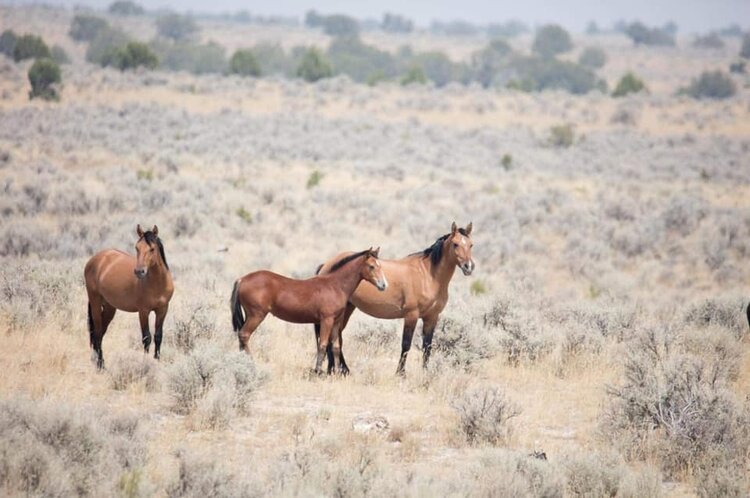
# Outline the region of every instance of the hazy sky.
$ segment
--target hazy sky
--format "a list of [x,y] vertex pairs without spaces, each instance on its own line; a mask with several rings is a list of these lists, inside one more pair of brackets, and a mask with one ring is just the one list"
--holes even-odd
[[[252,2],[237,0],[140,0],[139,3],[150,9],[164,7],[182,10],[213,12],[233,11],[245,9],[254,14],[270,15],[275,14],[302,17],[307,10],[313,8],[323,13],[342,12],[361,18],[366,17],[380,18],[385,11],[403,14],[415,20],[421,25],[427,25],[433,20],[461,19],[479,23],[508,20],[514,18],[533,25],[553,21],[572,29],[582,30],[589,20],[594,20],[602,26],[608,26],[618,19],[634,20],[639,19],[651,24],[660,25],[673,19],[683,31],[703,31],[737,22],[746,28],[750,25],[750,0],[513,0],[486,1],[480,0],[383,0],[377,1],[355,0],[278,0],[271,2]],[[69,5],[82,4],[105,8],[112,0],[44,0],[48,4]],[[2,4],[33,3],[28,0],[0,0]]]

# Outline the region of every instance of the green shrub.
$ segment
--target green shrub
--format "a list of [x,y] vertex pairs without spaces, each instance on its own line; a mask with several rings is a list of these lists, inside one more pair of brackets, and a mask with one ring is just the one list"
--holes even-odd
[[422,68],[416,65],[412,65],[402,77],[401,82],[402,85],[419,84],[425,84],[427,81],[427,79]]
[[259,77],[261,74],[261,69],[253,51],[246,49],[239,49],[231,56],[229,63],[229,69],[230,73],[242,76],[248,76]]
[[739,56],[745,58],[750,58],[750,33],[746,33],[743,37]]
[[725,43],[719,35],[715,33],[710,33],[703,36],[698,36],[693,42],[693,46],[698,48],[713,49],[721,49],[725,47]]
[[0,53],[1,53],[10,58],[13,58],[14,52],[18,37],[14,31],[9,29],[5,29],[0,36]]
[[552,24],[541,27],[537,32],[532,47],[533,52],[534,52],[545,58],[550,58],[562,53],[570,51],[573,46],[570,36],[565,29],[558,25]]
[[358,34],[359,30],[359,25],[355,18],[344,15],[339,14],[335,15],[324,16],[322,25],[325,33],[331,36],[349,36]]
[[92,41],[90,42],[86,52],[86,60],[91,63],[107,66],[115,65],[119,50],[123,47],[130,41],[128,36],[120,30],[115,28],[108,28],[100,31]]
[[373,75],[381,75],[386,78],[394,78],[398,73],[397,63],[393,55],[388,52],[380,50],[372,46],[364,44],[356,35],[346,37],[338,37],[333,40],[328,48],[327,55],[335,72],[346,74],[354,80],[362,82],[368,81]]
[[703,72],[697,79],[694,79],[686,90],[687,94],[694,98],[724,99],[733,96],[736,92],[736,86],[732,78],[720,70]]
[[314,82],[324,78],[332,77],[333,72],[330,63],[317,48],[312,47],[306,50],[303,55],[297,68],[296,75],[301,78],[309,82]]
[[138,67],[144,67],[150,69],[157,67],[159,61],[157,57],[147,44],[141,42],[131,41],[124,46],[119,48],[115,53],[112,65],[123,71],[127,69],[134,69]]
[[214,42],[203,44],[196,44],[188,42],[179,42],[175,43],[160,41],[152,42],[152,48],[157,55],[162,66],[168,69],[178,71],[187,71],[194,74],[217,73],[224,73],[227,68],[227,62],[224,47]]
[[483,281],[478,279],[473,281],[470,287],[470,291],[472,295],[478,296],[487,293],[487,287]]
[[162,37],[177,41],[184,41],[192,38],[198,33],[199,29],[192,17],[174,13],[170,13],[160,16],[156,21],[157,33]]
[[466,81],[469,70],[464,64],[454,62],[446,55],[442,52],[436,51],[431,51],[416,54],[412,58],[412,64],[416,65],[422,68],[427,79],[433,82],[438,86],[443,86],[454,81]]
[[637,93],[646,90],[645,84],[636,75],[631,72],[629,72],[622,76],[612,94],[613,97],[621,97],[633,93]]
[[507,442],[511,433],[511,428],[509,421],[520,414],[520,410],[508,400],[504,393],[499,388],[493,387],[477,388],[466,392],[460,397],[453,401],[453,407],[459,415],[459,429],[469,443],[473,444],[484,443],[495,445]]
[[512,166],[513,162],[513,158],[512,155],[506,153],[502,156],[501,161],[502,166],[505,170],[509,170]]
[[145,12],[144,8],[140,5],[130,0],[118,0],[109,5],[108,9],[109,13],[115,15],[124,16],[143,15]]
[[253,222],[253,216],[251,212],[247,211],[244,207],[245,206],[240,206],[236,211],[237,216],[246,223],[248,223],[249,224]]
[[307,189],[313,188],[319,184],[323,178],[323,174],[318,170],[314,170],[309,176],[306,185]]
[[16,62],[31,58],[49,58],[51,55],[49,48],[41,37],[30,34],[25,34],[17,38],[13,53],[13,57]]
[[654,28],[650,28],[639,22],[635,22],[625,27],[625,33],[633,41],[635,45],[666,46],[674,46],[675,44],[674,36],[664,29]]
[[72,61],[69,56],[65,50],[59,45],[54,45],[51,49],[51,57],[56,63],[61,64],[68,64]]
[[325,17],[319,14],[315,10],[311,10],[306,12],[305,19],[305,25],[311,28],[322,27],[323,23]]
[[492,86],[496,81],[498,74],[508,65],[509,57],[512,53],[512,48],[505,40],[499,39],[491,41],[485,48],[474,53],[471,59],[471,68],[472,78],[477,81],[485,87]]
[[549,89],[562,89],[574,94],[584,94],[596,88],[598,84],[595,74],[589,69],[572,62],[562,61],[552,58],[526,57],[516,57],[509,64],[508,69],[516,75],[515,79],[524,83],[530,91],[537,91]]
[[603,49],[596,47],[587,47],[580,55],[578,61],[580,65],[594,69],[598,69],[602,67],[606,64],[607,58],[606,54]]
[[563,124],[561,125],[556,125],[551,127],[548,142],[551,146],[555,147],[568,148],[573,144],[575,139],[573,127],[571,124]]
[[394,33],[409,33],[413,31],[414,27],[414,22],[398,14],[385,13],[381,23],[381,27],[384,31]]
[[292,58],[284,50],[279,44],[263,43],[259,43],[252,48],[252,51],[255,55],[260,67],[261,74],[269,75],[278,74],[289,76],[294,76],[296,67]]
[[48,58],[40,58],[35,61],[28,72],[28,76],[31,86],[31,91],[29,95],[31,99],[38,97],[47,100],[59,100],[59,94],[53,85],[61,82],[61,72],[58,64]]
[[89,15],[75,15],[71,23],[68,35],[74,40],[79,41],[90,41],[94,39],[100,31],[110,28],[108,22],[100,17]]

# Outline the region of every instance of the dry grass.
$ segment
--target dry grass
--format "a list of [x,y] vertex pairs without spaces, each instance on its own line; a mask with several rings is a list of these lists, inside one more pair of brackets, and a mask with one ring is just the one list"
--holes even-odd
[[[109,427],[122,417],[138,419],[132,462],[118,466],[108,457],[98,492],[170,496],[325,495],[642,496],[746,493],[748,392],[750,385],[750,350],[744,309],[750,296],[750,186],[746,176],[750,130],[746,89],[725,102],[699,102],[672,96],[673,90],[700,71],[726,62],[729,52],[697,56],[693,48],[640,50],[615,37],[600,40],[610,58],[603,74],[612,81],[634,66],[653,92],[618,101],[602,95],[525,94],[460,87],[359,86],[341,78],[310,85],[292,81],[155,73],[120,73],[82,65],[80,48],[68,43],[59,25],[69,14],[47,9],[2,7],[0,19],[23,30],[44,31],[78,61],[64,69],[63,101],[54,105],[28,101],[24,66],[0,61],[0,183],[0,370],[0,401],[5,406],[40,406],[19,420],[80,420],[86,432],[93,417],[103,420],[102,429],[89,429],[101,455],[119,454]],[[301,278],[311,276],[317,264],[340,251],[380,244],[385,257],[398,257],[423,248],[448,229],[452,220],[474,222],[476,273],[471,279],[456,274],[435,338],[432,366],[422,371],[419,330],[402,380],[394,375],[400,344],[400,323],[378,321],[356,312],[343,338],[350,377],[320,378],[309,376],[314,354],[312,328],[267,319],[251,339],[251,358],[238,354],[226,304],[233,280],[248,271],[265,268]],[[137,317],[118,312],[104,340],[108,371],[99,375],[90,361],[82,271],[87,256],[106,246],[132,251],[135,224],[159,224],[175,282],[160,363],[142,356]],[[65,489],[79,470],[43,441],[31,438],[15,423],[3,426],[36,467],[15,459],[0,469],[4,493]],[[289,35],[292,44],[326,39],[305,30],[236,26],[230,29],[208,23],[203,34],[228,45]],[[482,40],[453,40],[415,34],[405,38],[419,49],[450,47],[455,58],[466,57]],[[546,144],[551,125],[573,123],[576,138],[568,148],[553,149]],[[671,332],[652,362],[643,335],[652,330]],[[383,417],[390,428],[362,433],[353,420]],[[370,42],[395,50],[399,38],[368,33]],[[150,28],[126,23],[126,28],[146,38]],[[313,189],[306,186],[315,171],[322,179]],[[474,281],[481,281],[484,292],[471,292]],[[669,411],[658,402],[674,399]]]

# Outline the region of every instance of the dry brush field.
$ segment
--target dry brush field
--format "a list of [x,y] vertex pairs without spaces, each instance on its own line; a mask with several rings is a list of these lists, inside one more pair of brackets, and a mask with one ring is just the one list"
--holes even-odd
[[[0,494],[170,496],[684,496],[746,496],[750,487],[750,342],[745,311],[750,293],[750,94],[745,87],[729,100],[704,102],[673,94],[701,70],[725,65],[731,50],[708,55],[691,48],[635,48],[613,36],[606,76],[613,79],[632,66],[647,78],[653,92],[615,99],[603,94],[525,93],[450,84],[446,87],[355,84],[342,76],[310,84],[295,80],[154,72],[123,72],[86,65],[73,45],[74,64],[64,67],[61,102],[28,101],[27,63],[0,62]],[[290,325],[269,316],[250,341],[251,357],[238,353],[227,301],[235,278],[261,268],[300,278],[311,276],[318,264],[341,251],[381,246],[381,257],[396,258],[423,249],[449,230],[454,219],[462,226],[473,220],[474,275],[455,274],[447,307],[436,330],[432,365],[423,371],[418,330],[403,379],[394,375],[401,343],[401,321],[379,321],[356,312],[344,336],[350,377],[310,377],[315,348],[312,326]],[[177,289],[167,318],[161,362],[142,355],[137,316],[118,312],[103,342],[107,371],[97,373],[89,351],[83,266],[90,255],[108,246],[133,252],[137,224],[158,225]],[[66,42],[51,13],[4,8],[0,22]],[[267,27],[240,33],[208,25],[204,32],[217,37],[284,37]],[[573,124],[573,145],[558,148],[550,143],[551,126]],[[414,43],[449,47],[452,40],[420,37]],[[291,36],[314,41],[320,36],[299,28]],[[372,35],[385,48],[398,42]]]

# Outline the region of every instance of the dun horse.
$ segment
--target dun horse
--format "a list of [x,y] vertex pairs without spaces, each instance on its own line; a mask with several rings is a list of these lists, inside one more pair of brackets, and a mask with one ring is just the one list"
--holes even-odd
[[327,274],[304,280],[295,280],[267,271],[258,271],[246,275],[235,282],[230,302],[234,330],[238,333],[240,349],[247,352],[249,339],[268,313],[288,322],[320,324],[320,338],[315,370],[318,374],[330,340],[333,344],[332,361],[338,371],[340,345],[338,334],[350,296],[364,279],[384,292],[388,286],[378,259],[379,249],[370,249],[349,255],[332,266]]
[[[466,275],[470,275],[475,266],[471,256],[473,244],[471,239],[472,223],[459,229],[454,221],[450,233],[438,238],[430,247],[399,260],[381,260],[382,268],[390,283],[388,291],[376,294],[369,286],[360,285],[351,296],[339,332],[340,337],[355,307],[374,317],[384,319],[404,319],[401,354],[397,369],[397,374],[403,374],[407,356],[418,320],[423,320],[423,363],[425,367],[429,360],[433,335],[438,319],[448,300],[448,287],[457,266]],[[347,253],[343,253],[323,264],[317,272],[322,275],[329,273]],[[347,373],[348,369],[342,352],[339,352],[342,372]],[[333,364],[332,351],[328,349],[328,369],[330,373]],[[315,325],[316,336],[320,336],[319,326]]]
[[144,350],[148,353],[151,342],[151,334],[149,330],[149,314],[155,311],[155,358],[159,359],[164,321],[174,289],[171,275],[166,259],[162,242],[158,237],[158,229],[155,225],[152,230],[144,232],[138,224],[137,228],[136,257],[114,249],[101,251],[92,257],[86,264],[84,273],[88,297],[88,319],[91,346],[97,355],[97,366],[101,369],[104,365],[102,346],[103,337],[117,310],[139,313]]

